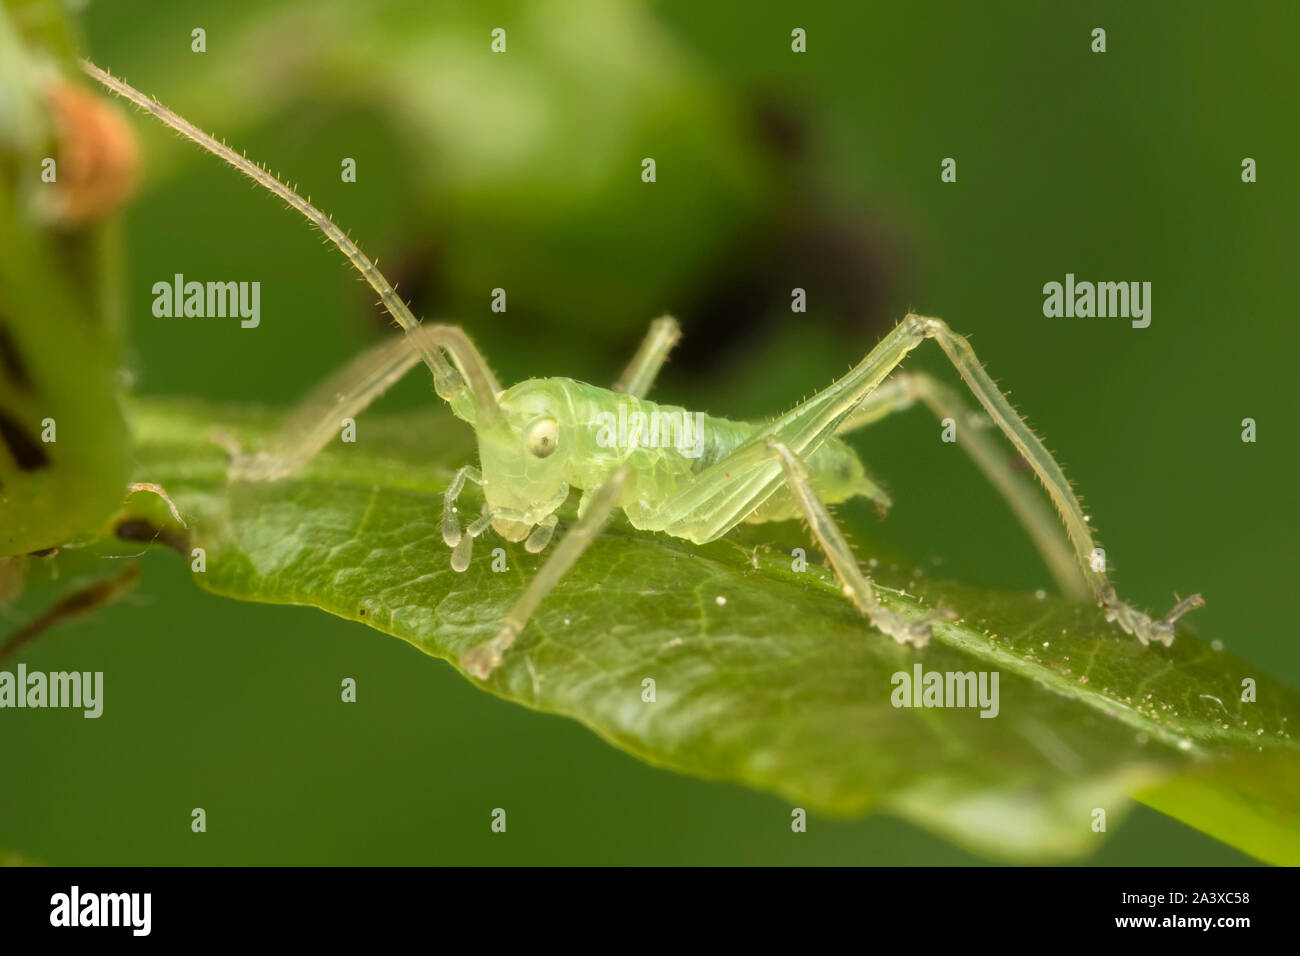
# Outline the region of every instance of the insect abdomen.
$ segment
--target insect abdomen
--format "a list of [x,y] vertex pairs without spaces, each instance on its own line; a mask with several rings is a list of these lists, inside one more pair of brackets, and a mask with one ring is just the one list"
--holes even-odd
[[[636,503],[624,508],[637,526],[653,529],[659,506],[763,430],[763,424],[735,421],[648,401],[568,379],[549,379],[549,387],[561,393],[552,397],[567,406],[561,415],[563,440],[578,445],[570,449],[573,466],[566,479],[572,486],[587,489],[596,487],[623,461],[631,462],[636,472]],[[807,458],[806,465],[819,496],[827,503],[838,503],[858,495],[882,498],[850,446],[831,437]],[[798,515],[794,500],[782,485],[743,520],[757,522],[784,520]]]
[[[854,451],[842,440],[831,437],[804,461],[819,498],[826,504],[836,504],[857,496],[865,496],[877,500],[878,504],[888,504],[882,492],[867,476],[860,460]],[[792,519],[802,515],[789,489],[782,485],[745,519],[749,523],[759,523]]]

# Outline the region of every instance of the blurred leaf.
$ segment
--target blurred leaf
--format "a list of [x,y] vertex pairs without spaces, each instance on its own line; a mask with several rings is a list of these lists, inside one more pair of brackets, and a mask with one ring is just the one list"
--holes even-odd
[[1300,765],[1290,747],[1241,754],[1194,768],[1191,774],[1178,776],[1136,795],[1146,805],[1193,825],[1215,837],[1269,862],[1292,865],[1300,860]]
[[[85,182],[78,181],[76,153],[101,157],[110,128],[96,112],[103,102],[82,89],[80,78],[52,56],[65,37],[64,10],[56,3],[22,2],[0,8],[0,261],[0,420],[6,428],[0,447],[0,557],[57,547],[98,529],[122,497],[128,465],[126,429],[119,403],[120,313],[115,309],[116,235],[96,218],[55,216],[65,199],[94,182],[95,165],[81,157]],[[44,160],[57,158],[55,181],[46,183],[41,176]],[[78,104],[72,113],[50,108],[54,102]],[[52,427],[58,440],[45,437]]]
[[[918,580],[881,567],[878,578],[907,587],[886,601],[912,616],[939,602],[964,615],[922,652],[902,648],[868,628],[824,567],[793,573],[785,548],[806,544],[794,524],[753,528],[744,547],[732,540],[699,547],[619,523],[601,537],[547,601],[486,689],[532,708],[571,716],[642,760],[701,777],[738,782],[779,794],[795,805],[834,816],[892,811],[992,857],[1028,860],[1085,854],[1102,838],[1092,830],[1094,808],[1105,809],[1112,830],[1139,789],[1162,795],[1152,804],[1266,860],[1298,862],[1293,798],[1298,765],[1287,719],[1300,714],[1296,694],[1184,632],[1170,649],[1143,646],[1106,625],[1096,609]],[[451,572],[438,527],[442,492],[455,468],[472,455],[472,434],[437,412],[363,421],[360,442],[327,450],[300,478],[273,484],[225,484],[225,453],[208,441],[214,421],[228,425],[247,448],[264,442],[274,415],[239,410],[150,404],[137,413],[139,478],[165,483],[194,527],[194,543],[206,549],[207,569],[195,579],[213,592],[245,600],[314,606],[401,638],[455,666],[462,651],[489,637],[541,558],[488,537],[465,574]],[[1000,710],[985,720],[976,709],[895,708],[891,676],[920,664],[928,672],[999,671]],[[1240,703],[1241,679],[1258,681],[1258,703]],[[509,571],[492,573],[490,549],[505,546]],[[641,700],[646,678],[656,682],[656,702]],[[1188,774],[1182,800],[1168,782]]]
[[[130,190],[130,165],[114,166],[107,157],[130,158],[134,151],[127,127],[113,124],[112,108],[82,86],[72,58],[72,28],[63,5],[49,0],[7,0],[0,12],[0,280],[0,476],[0,660],[14,654],[49,627],[113,600],[133,583],[137,567],[105,562],[96,537],[124,496],[128,466],[126,425],[119,402],[120,310],[116,306],[118,264],[116,230],[101,221]],[[106,182],[114,186],[111,202],[95,202]],[[52,160],[56,174],[47,182],[41,171]]]
[[0,847],[0,867],[33,867],[42,866],[43,864],[25,857],[20,854]]
[[[427,280],[440,287],[436,306],[451,315],[484,308],[491,288],[509,286],[511,309],[542,317],[552,328],[618,345],[672,300],[668,294],[703,279],[728,242],[750,234],[771,216],[773,170],[738,96],[724,89],[709,67],[670,34],[646,3],[566,0],[561,9],[515,0],[440,4],[435,16],[424,3],[394,0],[363,4],[340,0],[260,5],[223,32],[198,70],[186,46],[164,41],[147,57],[151,72],[126,77],[217,136],[245,144],[250,134],[312,109],[362,110],[383,118],[401,152],[408,180],[383,187],[409,191],[415,242]],[[372,184],[374,143],[352,140],[290,172],[333,213],[358,187],[339,185],[339,156],[356,158],[359,188]],[[152,163],[150,185],[159,185],[178,161],[207,162],[168,130],[142,129]],[[490,35],[497,27],[507,30],[507,52],[492,53]],[[658,163],[654,185],[640,181],[645,157]]]

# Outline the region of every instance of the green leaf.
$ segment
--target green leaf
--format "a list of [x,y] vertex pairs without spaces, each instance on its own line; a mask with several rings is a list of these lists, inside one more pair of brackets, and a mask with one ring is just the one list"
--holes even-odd
[[0,867],[33,867],[42,866],[42,863],[35,861],[16,852],[0,847]]
[[[64,52],[65,12],[57,3],[22,4],[20,19],[11,20],[8,8],[0,5],[0,251],[0,352],[6,372],[0,375],[0,411],[11,434],[17,434],[41,465],[22,467],[6,442],[0,457],[0,558],[56,547],[98,527],[120,500],[126,477],[126,428],[117,398],[121,381],[117,364],[120,347],[119,317],[112,306],[115,239],[113,231],[94,222],[54,221],[45,206],[51,186],[32,173],[59,146],[43,103],[52,83],[71,85],[81,81],[55,72],[54,52]],[[46,435],[54,427],[61,442]]]
[[[790,549],[808,545],[798,524],[758,526],[705,547],[635,531],[621,521],[611,525],[544,604],[486,689],[531,708],[576,718],[614,745],[654,765],[769,791],[810,812],[846,817],[880,810],[898,814],[988,856],[1019,861],[1074,857],[1093,851],[1105,836],[1092,829],[1098,809],[1112,832],[1137,793],[1151,805],[1267,861],[1300,863],[1297,823],[1300,763],[1291,729],[1300,712],[1296,693],[1182,630],[1172,648],[1145,647],[1105,623],[1097,609],[1027,596],[988,593],[876,567],[888,605],[915,617],[940,604],[962,615],[922,651],[901,647],[868,627],[824,567],[791,570]],[[362,420],[357,444],[337,443],[297,478],[271,484],[226,484],[224,451],[210,439],[218,422],[247,449],[265,442],[275,416],[246,410],[154,404],[136,410],[138,478],[166,485],[191,525],[191,543],[206,550],[206,571],[194,575],[202,587],[237,599],[314,606],[396,636],[456,666],[461,652],[493,635],[508,607],[542,559],[487,535],[465,574],[452,573],[439,533],[440,497],[456,466],[473,460],[472,433],[439,412]],[[998,713],[989,719],[976,708],[895,707],[892,677],[918,666],[929,672],[998,672]],[[1241,702],[1243,678],[1256,680],[1256,702]],[[507,571],[490,570],[495,547],[504,548]],[[655,702],[642,699],[646,679],[654,680]]]
[[[362,108],[388,124],[406,167],[406,203],[418,212],[412,221],[437,224],[435,234],[457,240],[437,247],[445,310],[475,301],[503,259],[512,262],[517,282],[533,290],[530,307],[556,329],[616,346],[640,331],[644,317],[662,307],[666,291],[693,281],[702,262],[745,233],[771,227],[763,203],[774,203],[771,163],[753,145],[737,96],[720,85],[709,63],[667,31],[648,3],[569,0],[562,24],[544,7],[512,0],[441,5],[437,17],[404,0],[358,4],[348,0],[312,0],[309,13],[296,3],[265,4],[234,12],[222,43],[214,44],[197,71],[186,44],[160,44],[145,57],[154,93],[200,126],[234,142],[326,103],[333,109]],[[182,162],[207,162],[189,145],[162,128],[145,127],[152,172],[144,188],[156,188]],[[672,141],[672,184],[649,192],[640,185],[641,161]],[[489,54],[490,31],[508,24],[509,57]],[[581,313],[598,296],[605,319],[594,328]],[[293,57],[268,55],[290,43]],[[125,71],[125,61],[100,64]]]

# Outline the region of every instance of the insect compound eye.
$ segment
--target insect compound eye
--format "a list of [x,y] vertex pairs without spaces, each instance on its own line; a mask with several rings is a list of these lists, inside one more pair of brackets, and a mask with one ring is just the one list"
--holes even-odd
[[534,456],[540,458],[546,458],[554,452],[558,445],[558,424],[553,418],[539,418],[529,426],[527,437],[527,446],[530,453]]

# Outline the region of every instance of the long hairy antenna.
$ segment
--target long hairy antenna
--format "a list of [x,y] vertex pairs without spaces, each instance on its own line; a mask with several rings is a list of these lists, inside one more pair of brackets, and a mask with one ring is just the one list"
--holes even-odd
[[356,244],[326,215],[271,173],[162,105],[158,100],[141,92],[84,58],[80,64],[88,75],[111,91],[153,115],[170,128],[226,162],[302,214],[331,242],[342,252],[378,294],[388,312],[404,330],[437,381],[444,382],[456,374],[443,356],[426,338],[412,334],[420,328],[420,324],[386,278]]

